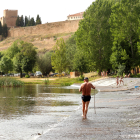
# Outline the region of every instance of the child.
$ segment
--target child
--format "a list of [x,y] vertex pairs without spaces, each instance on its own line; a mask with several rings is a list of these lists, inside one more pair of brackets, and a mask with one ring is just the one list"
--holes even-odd
[[118,87],[119,84],[119,76],[116,77],[116,83]]
[[124,85],[123,77],[121,76],[119,80],[120,82],[120,86],[122,81],[123,85]]

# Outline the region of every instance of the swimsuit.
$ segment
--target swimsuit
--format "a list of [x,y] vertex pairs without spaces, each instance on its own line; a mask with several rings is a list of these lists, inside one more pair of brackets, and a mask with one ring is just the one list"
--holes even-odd
[[82,95],[81,97],[84,102],[89,101],[90,101],[91,97],[89,94],[88,96]]

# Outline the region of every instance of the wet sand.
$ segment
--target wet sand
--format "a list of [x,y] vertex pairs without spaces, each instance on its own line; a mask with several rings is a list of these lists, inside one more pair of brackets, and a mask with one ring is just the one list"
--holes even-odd
[[[101,81],[101,79],[98,84],[95,84],[97,89],[100,91],[95,97],[95,109],[94,106],[94,96],[92,96],[87,116],[87,119],[83,119],[81,115],[82,113],[82,106],[77,110],[70,116],[65,120],[50,130],[38,137],[37,140],[44,140],[48,139],[52,140],[56,139],[61,140],[81,140],[85,139],[92,140],[125,140],[129,139],[132,140],[136,140],[140,139],[140,90],[139,88],[135,88],[135,86],[140,86],[140,79],[138,78],[126,78],[128,79],[124,79],[125,83],[125,86],[121,85],[120,87],[116,87],[116,83],[110,82],[113,84],[108,84],[108,86],[100,86],[105,82]],[[116,80],[114,79],[109,79],[105,81],[106,82],[109,80]],[[96,81],[92,81],[93,83]],[[96,110],[96,115],[95,113]]]

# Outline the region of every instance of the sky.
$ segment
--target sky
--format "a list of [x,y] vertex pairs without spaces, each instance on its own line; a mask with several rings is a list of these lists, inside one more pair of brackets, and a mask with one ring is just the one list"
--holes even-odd
[[24,1],[18,0],[3,0],[1,3],[0,13],[0,17],[4,16],[3,15],[3,10],[7,9],[12,10],[18,10],[18,14],[20,17],[22,14],[25,18],[25,16],[29,17],[29,15],[31,19],[33,16],[35,21],[38,14],[41,18],[42,24],[53,22],[64,21],[66,20],[68,15],[74,14],[76,13],[83,12],[96,0],[22,0]]

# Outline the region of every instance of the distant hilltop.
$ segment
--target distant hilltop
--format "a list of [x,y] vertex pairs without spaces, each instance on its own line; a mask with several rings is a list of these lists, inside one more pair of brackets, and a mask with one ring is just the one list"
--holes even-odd
[[[3,17],[0,18],[0,21],[3,27],[4,24],[7,24],[7,27],[11,28],[12,27],[16,27],[16,22],[18,15],[18,10],[9,10],[7,9],[3,11]],[[68,21],[73,20],[79,20],[83,19],[83,13],[85,12],[79,12],[81,13],[71,14],[73,15],[68,15],[67,18]]]
[[[9,47],[10,47],[14,40],[15,41],[17,39],[22,38],[22,40],[27,41],[32,43],[37,47],[39,51],[50,50],[52,49],[56,42],[54,38],[56,38],[55,37],[59,39],[60,36],[66,40],[67,39],[73,34],[76,32],[79,27],[79,22],[83,17],[78,16],[78,14],[71,15],[67,16],[70,18],[64,21],[48,23],[44,24],[39,24],[35,26],[17,27],[16,26],[16,20],[18,15],[18,11],[16,10],[4,10],[4,15],[1,19],[0,17],[0,21],[2,21],[2,24],[8,24],[8,28],[9,26],[10,28],[8,31],[8,36],[7,40],[9,41],[1,41],[0,44],[0,51],[5,50]],[[82,16],[82,13],[79,14]],[[10,22],[8,21],[11,20]],[[8,19],[10,20],[7,20]]]

